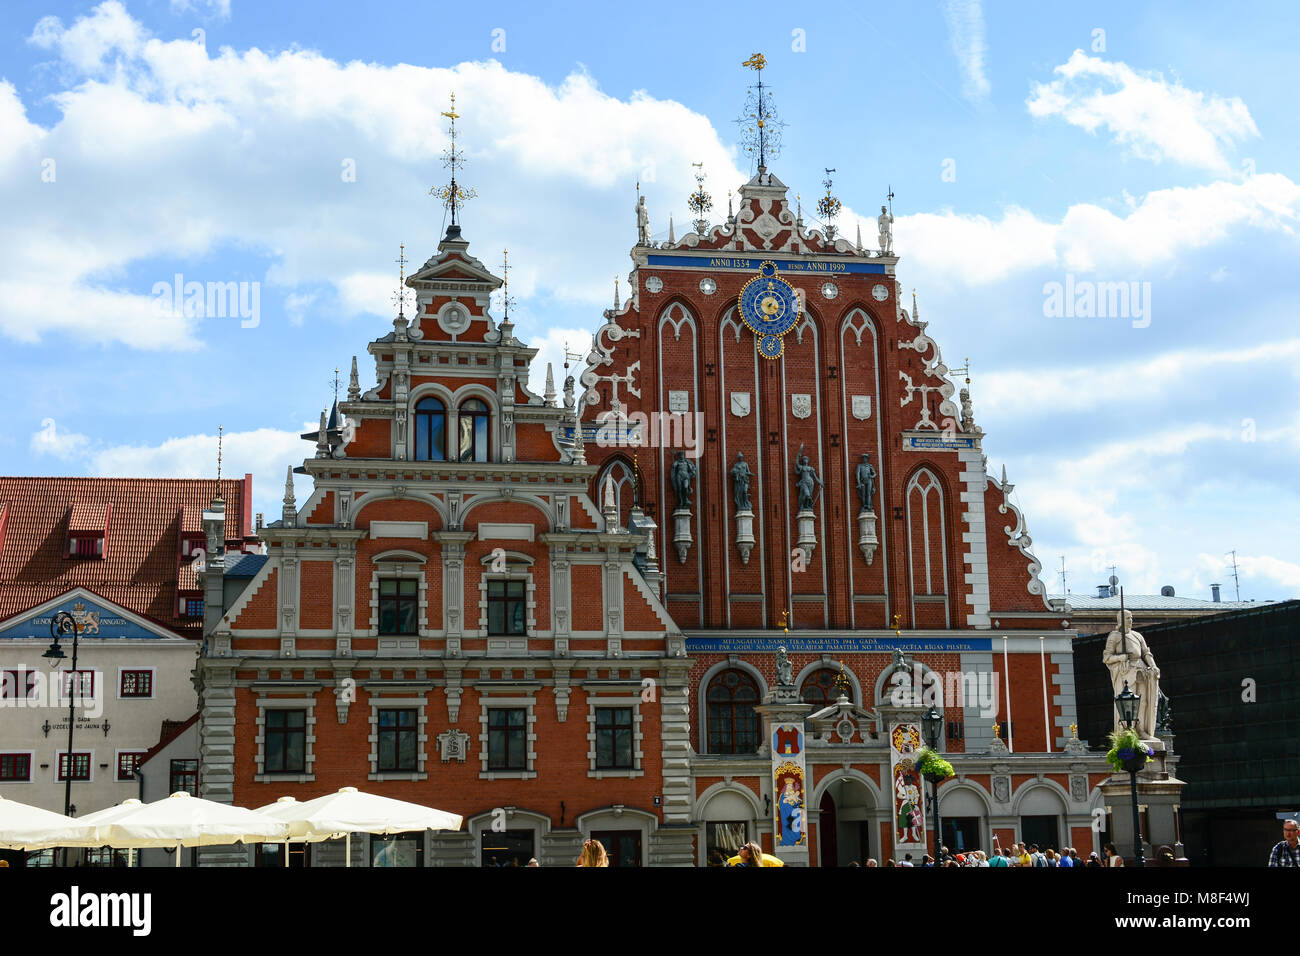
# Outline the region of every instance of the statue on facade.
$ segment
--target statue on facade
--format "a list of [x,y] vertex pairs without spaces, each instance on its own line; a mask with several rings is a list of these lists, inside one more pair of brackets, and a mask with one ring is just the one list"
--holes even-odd
[[793,687],[793,681],[792,664],[788,657],[787,651],[784,646],[779,646],[777,650],[777,665],[778,685],[784,687]]
[[[1154,739],[1157,725],[1157,711],[1160,694],[1158,681],[1160,674],[1150,650],[1141,634],[1131,629],[1132,613],[1126,610],[1116,616],[1118,627],[1110,633],[1103,654],[1103,661],[1110,670],[1114,695],[1119,696],[1126,683],[1130,691],[1141,698],[1136,729],[1142,739]],[[1120,729],[1118,712],[1115,714],[1115,729]]]
[[730,471],[733,482],[733,495],[737,512],[752,510],[749,488],[752,477],[752,473],[742,453],[738,453],[738,459]]
[[635,208],[636,210],[638,234],[638,245],[646,246],[650,244],[650,239],[649,218],[644,196],[640,196]]
[[862,510],[866,512],[873,512],[873,499],[875,492],[875,480],[877,476],[877,471],[871,463],[868,452],[861,455],[862,461],[855,470],[855,481],[860,500]]
[[811,511],[813,507],[814,496],[818,487],[824,487],[822,482],[806,455],[801,454],[797,457],[794,471],[798,496],[798,511]]
[[878,219],[878,226],[880,249],[882,255],[891,255],[892,241],[892,225],[895,219],[888,211],[886,206],[882,205],[880,215]]
[[687,510],[691,509],[691,499],[693,491],[693,482],[698,474],[698,468],[693,462],[686,458],[684,451],[678,451],[670,472],[670,478],[671,484],[677,496],[677,508]]

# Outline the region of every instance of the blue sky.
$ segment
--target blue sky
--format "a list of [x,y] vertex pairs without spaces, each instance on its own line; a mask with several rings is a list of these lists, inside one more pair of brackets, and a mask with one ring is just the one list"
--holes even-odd
[[[447,95],[456,90],[467,182],[479,192],[463,216],[472,251],[495,269],[509,246],[519,332],[557,362],[565,343],[584,349],[635,238],[634,183],[642,182],[656,239],[685,228],[692,162],[703,162],[718,205],[751,171],[734,126],[750,76],[739,63],[761,49],[785,125],[783,153],[769,165],[811,208],[826,166],[846,207],[839,228],[874,239],[873,212],[893,186],[899,271],[951,368],[971,357],[975,413],[993,469],[1006,465],[1053,592],[1064,554],[1071,590],[1092,593],[1114,564],[1129,591],[1207,597],[1209,582],[1229,583],[1225,552],[1237,549],[1243,599],[1300,597],[1300,410],[1300,168],[1300,118],[1294,109],[1300,12],[1293,4],[1061,4],[944,2],[903,5],[572,6],[561,16],[531,5],[315,4],[137,0],[99,3],[9,2],[0,11],[0,395],[10,412],[0,435],[0,473],[198,475],[214,470],[216,426],[225,426],[227,472],[253,471],[259,510],[277,514],[284,466],[312,451],[296,437],[331,399],[331,373],[389,328],[399,241],[417,266],[436,248],[444,217],[427,188],[442,181]],[[257,320],[177,314],[158,307],[154,288],[187,281],[258,284]],[[1051,315],[1046,288],[1067,283],[1136,287],[1147,311],[1103,318]]]

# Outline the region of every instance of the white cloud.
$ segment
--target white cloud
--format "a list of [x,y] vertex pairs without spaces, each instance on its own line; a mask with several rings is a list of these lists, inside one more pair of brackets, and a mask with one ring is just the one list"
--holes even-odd
[[[1134,279],[1136,271],[1172,261],[1180,254],[1224,240],[1232,229],[1247,227],[1295,236],[1300,217],[1300,186],[1282,174],[1263,174],[1238,182],[1221,181],[1194,187],[1179,187],[1151,191],[1122,217],[1095,204],[1073,204],[1059,222],[1048,222],[1023,209],[1010,207],[999,220],[947,211],[899,217],[896,227],[897,245],[915,269],[935,282],[986,285],[1027,270],[1048,267],[1080,271],[1111,270],[1111,279]],[[986,250],[997,254],[976,256],[972,250]]]
[[231,13],[231,0],[170,0],[170,9],[173,14],[179,14],[193,11],[197,13],[206,11],[209,16],[218,19],[229,20]]
[[987,50],[985,25],[980,0],[945,0],[943,7],[952,51],[958,62],[963,80],[963,94],[968,100],[979,101],[986,100],[992,90],[985,72],[985,55]]
[[[0,245],[13,252],[0,261],[0,334],[31,342],[51,333],[69,333],[79,341],[174,349],[198,345],[202,325],[152,315],[145,293],[184,260],[186,280],[221,282],[261,277],[224,273],[221,250],[236,247],[264,267],[263,314],[274,317],[283,293],[301,296],[287,303],[289,316],[318,314],[325,304],[347,316],[362,310],[387,317],[394,280],[390,264],[402,240],[417,266],[438,244],[442,211],[427,193],[445,174],[441,162],[449,94],[456,91],[460,142],[470,162],[461,180],[484,198],[466,209],[464,221],[472,252],[498,271],[501,247],[510,246],[512,292],[591,310],[593,326],[609,297],[608,277],[627,270],[626,251],[635,243],[634,184],[640,179],[656,231],[666,230],[670,209],[684,209],[694,161],[704,161],[715,195],[744,179],[705,115],[639,91],[624,99],[607,95],[581,70],[554,86],[490,61],[445,68],[336,62],[310,50],[208,52],[198,42],[154,38],[117,3],[110,0],[69,26],[52,17],[39,22],[30,41],[56,55],[70,78],[54,99],[63,116],[48,130],[31,123],[13,85],[0,86]],[[121,284],[141,261],[158,262],[159,274]],[[54,180],[32,185],[46,157],[54,161]],[[303,294],[320,296],[305,313]]]
[[70,460],[78,457],[89,444],[89,439],[84,435],[72,432],[60,432],[54,419],[46,418],[41,421],[41,429],[31,435],[29,446],[31,451],[37,455],[51,455],[63,460]]
[[1224,150],[1259,132],[1245,104],[1238,98],[1225,98],[1192,90],[1165,80],[1160,74],[1140,72],[1121,62],[1108,62],[1076,49],[1068,61],[1054,70],[1058,77],[1049,83],[1036,84],[1026,103],[1031,114],[1039,119],[1059,115],[1069,123],[1094,134],[1101,127],[1109,131],[1116,142],[1126,145],[1133,156],[1157,162],[1167,157],[1175,162],[1224,174],[1231,169]]
[[[1288,366],[1300,365],[1300,338],[1233,350],[1186,349],[1130,360],[1117,359],[1097,365],[1080,366],[1077,362],[1064,367],[1039,367],[1032,370],[1016,369],[991,372],[980,376],[978,394],[981,406],[996,414],[1023,417],[1034,412],[1053,415],[1069,412],[1097,411],[1107,405],[1146,406],[1202,382],[1217,380],[1232,368],[1284,364]],[[1032,406],[1025,403],[1027,394],[1035,397]],[[1277,437],[1271,434],[1257,436],[1262,440]]]

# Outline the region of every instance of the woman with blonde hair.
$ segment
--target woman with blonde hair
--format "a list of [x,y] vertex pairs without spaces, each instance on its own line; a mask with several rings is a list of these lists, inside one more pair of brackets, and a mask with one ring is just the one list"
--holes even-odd
[[576,865],[580,867],[608,867],[608,857],[605,849],[599,841],[590,839],[584,842],[581,854]]

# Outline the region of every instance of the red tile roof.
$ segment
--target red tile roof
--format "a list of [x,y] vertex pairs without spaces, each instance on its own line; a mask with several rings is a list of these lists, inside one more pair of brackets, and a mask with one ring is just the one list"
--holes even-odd
[[159,741],[139,760],[137,765],[142,765],[146,763],[184,731],[197,722],[199,717],[199,712],[196,712],[184,721],[163,720]]
[[102,535],[106,532],[112,507],[111,502],[96,502],[74,501],[71,506],[71,510],[68,521],[68,533],[85,532],[94,532]]
[[[5,532],[0,547],[0,621],[55,598],[78,585],[192,638],[201,637],[202,621],[178,616],[177,590],[181,575],[180,538],[184,510],[207,508],[218,485],[212,479],[0,478],[0,502],[5,502]],[[251,475],[241,480],[221,480],[220,491],[226,502],[228,548],[255,541],[251,533]],[[101,512],[106,520],[111,506],[111,520],[108,524],[103,558],[67,558],[68,531],[70,522],[92,521]]]

